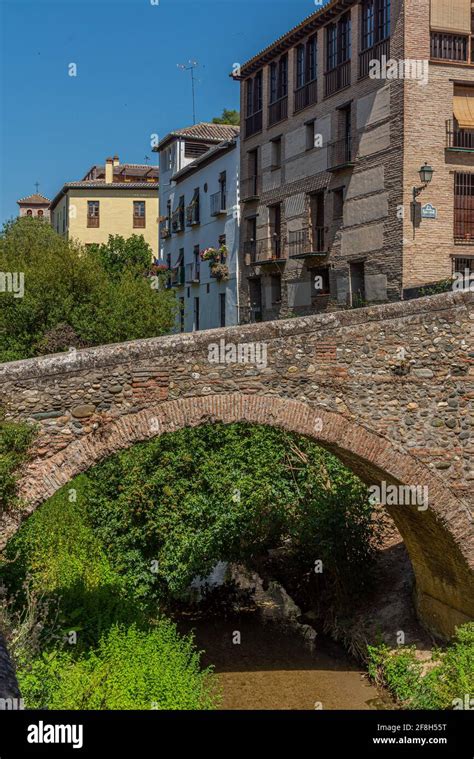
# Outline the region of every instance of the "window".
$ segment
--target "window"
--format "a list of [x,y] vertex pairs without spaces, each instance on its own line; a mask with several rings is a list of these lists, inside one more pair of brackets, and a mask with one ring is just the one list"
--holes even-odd
[[133,201],[133,228],[143,228],[146,226],[145,209],[145,201]]
[[317,102],[317,36],[313,35],[306,43],[298,46],[296,50],[296,82],[295,101],[294,108],[296,112],[309,105]]
[[305,45],[298,45],[296,52],[296,87],[299,88],[304,86],[305,82]]
[[350,274],[350,289],[351,303],[352,307],[356,307],[364,305],[365,301],[365,266],[364,262],[354,262],[349,264]]
[[[218,237],[218,247],[221,248],[226,246],[226,236],[227,235],[223,234]],[[221,256],[221,263],[226,263],[227,254],[223,253]]]
[[272,275],[271,278],[270,283],[271,301],[271,305],[274,306],[281,304],[281,277],[278,275]]
[[87,219],[87,227],[99,227],[100,223],[99,210],[99,201],[88,201],[87,204],[88,208]]
[[200,328],[200,301],[199,297],[195,297],[194,300],[193,324],[193,331],[198,331]]
[[467,279],[465,279],[466,285],[470,285],[470,284],[474,279],[474,257],[455,257],[453,260],[453,275],[460,274]]
[[312,150],[315,146],[315,122],[313,121],[306,124],[306,150]]
[[288,114],[287,107],[288,81],[288,58],[285,54],[278,62],[273,62],[269,68],[269,109],[268,122],[270,126],[286,118]]
[[248,137],[262,130],[262,109],[263,105],[262,96],[262,71],[259,71],[254,77],[246,80],[246,129],[245,136]]
[[326,67],[327,71],[334,69],[337,65],[337,27],[335,23],[333,23],[328,25],[326,35],[327,38],[326,43]]
[[271,168],[276,169],[281,168],[282,152],[282,138],[280,137],[271,141]]
[[333,191],[333,219],[337,220],[341,219],[343,215],[344,193],[344,188],[338,188]]
[[219,319],[220,327],[226,327],[226,293],[219,293]]
[[220,206],[220,210],[226,210],[227,206],[227,184],[226,171],[222,171],[219,176]]
[[278,67],[277,63],[273,62],[270,66],[270,103],[275,102],[278,98]]
[[339,19],[337,23],[328,24],[327,31],[326,70],[330,71],[338,65],[348,62],[351,57],[351,19],[349,12]]
[[184,332],[185,324],[185,315],[184,311],[185,307],[185,302],[183,297],[180,297],[179,301],[180,317],[180,332]]
[[28,209],[26,213],[27,216],[32,216],[33,214],[32,215],[32,210],[30,209]]
[[362,7],[361,40],[361,50],[364,51],[371,48],[376,44],[390,37],[390,0],[364,0]]
[[38,217],[42,217],[44,214],[43,210],[41,209],[39,209],[38,212]]
[[455,177],[454,200],[454,239],[456,243],[468,243],[473,244],[474,240],[474,173],[462,172],[456,172]]

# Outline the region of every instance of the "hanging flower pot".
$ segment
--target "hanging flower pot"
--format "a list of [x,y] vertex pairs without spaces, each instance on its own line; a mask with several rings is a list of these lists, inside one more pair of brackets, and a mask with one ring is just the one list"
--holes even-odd
[[224,280],[228,280],[229,276],[229,270],[227,265],[218,262],[210,265],[210,275],[220,281]]

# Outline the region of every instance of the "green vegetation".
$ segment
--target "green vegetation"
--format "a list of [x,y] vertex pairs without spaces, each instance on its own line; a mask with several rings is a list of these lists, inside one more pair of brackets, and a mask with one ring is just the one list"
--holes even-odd
[[221,117],[213,117],[212,123],[217,124],[226,124],[230,125],[239,126],[240,124],[240,115],[239,111],[235,110],[229,109],[224,108]]
[[219,425],[183,430],[134,447],[100,464],[87,479],[85,502],[89,521],[104,546],[115,570],[122,576],[134,597],[164,602],[182,595],[195,575],[206,576],[218,561],[249,561],[286,542],[291,544],[298,571],[314,573],[314,561],[323,560],[324,582],[332,584],[335,592],[350,594],[361,591],[368,580],[377,539],[366,487],[333,457],[308,440],[270,428],[241,424],[227,426]]
[[9,645],[16,660],[20,687],[28,708],[73,709],[210,709],[216,702],[216,695],[211,693],[210,670],[200,671],[199,656],[190,637],[179,636],[173,623],[158,614],[146,614],[141,604],[127,594],[122,578],[112,568],[102,547],[84,518],[83,493],[86,478],[80,477],[42,506],[11,541],[6,552],[6,561],[1,574],[10,592],[10,611],[2,621],[2,629],[6,627]]
[[152,288],[148,275],[152,260],[152,251],[142,236],[134,236],[126,240],[118,236],[111,236],[107,245],[84,248],[59,236],[49,224],[37,219],[25,217],[6,224],[0,238],[0,271],[22,273],[24,277],[24,297],[16,297],[10,292],[1,293],[2,305],[0,312],[0,363],[66,349],[161,335],[170,330],[174,322],[177,305],[173,292],[165,287]]
[[386,685],[403,707],[411,709],[441,709],[466,708],[466,700],[472,699],[474,692],[474,623],[470,622],[459,627],[454,639],[445,650],[434,650],[433,655],[435,665],[424,674],[423,664],[416,656],[415,647],[402,647],[397,650],[392,650],[384,644],[368,647],[369,657],[369,674],[378,682]]
[[26,458],[28,449],[35,434],[34,428],[24,423],[17,423],[6,421],[4,414],[0,408],[0,511],[13,507],[17,502],[17,471]]

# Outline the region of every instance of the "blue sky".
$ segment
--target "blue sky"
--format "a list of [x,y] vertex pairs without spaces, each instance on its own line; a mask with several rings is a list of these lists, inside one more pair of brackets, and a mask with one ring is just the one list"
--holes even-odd
[[[103,162],[106,156],[117,153],[122,161],[143,162],[146,154],[156,163],[156,154],[150,152],[150,136],[155,133],[163,137],[169,130],[192,124],[191,75],[176,68],[178,64],[198,60],[196,93],[197,121],[212,120],[224,107],[239,108],[239,86],[227,76],[235,62],[242,63],[315,10],[315,0],[160,0],[157,6],[150,0],[0,0],[1,26],[1,58],[0,99],[2,127],[0,134],[0,193],[2,221],[17,215],[16,200],[35,192],[34,182],[40,182],[39,192],[52,199],[64,182],[81,179],[91,165]],[[68,76],[69,63],[77,64],[77,77]]]

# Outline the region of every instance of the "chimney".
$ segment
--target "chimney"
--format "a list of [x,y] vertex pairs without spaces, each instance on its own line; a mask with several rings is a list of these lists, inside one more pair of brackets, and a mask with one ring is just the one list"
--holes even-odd
[[118,155],[114,155],[113,160],[113,165],[114,167],[118,167],[120,165],[119,161],[119,157]]
[[110,157],[106,159],[105,170],[105,184],[109,184],[113,182],[113,168],[114,162],[113,164],[114,159]]

